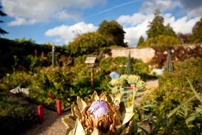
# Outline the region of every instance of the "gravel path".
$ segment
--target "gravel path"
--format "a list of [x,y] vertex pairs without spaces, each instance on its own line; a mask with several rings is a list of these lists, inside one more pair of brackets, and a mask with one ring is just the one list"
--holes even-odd
[[[50,109],[43,108],[44,114],[44,121],[45,122],[36,124],[22,134],[20,135],[64,135],[66,130],[66,126],[63,123],[61,119],[61,118],[66,117],[70,114],[71,114],[71,112],[70,110],[63,113],[61,114],[63,115],[58,115],[57,112],[49,110]],[[158,80],[156,79],[154,80],[150,80],[146,81],[146,88],[153,87],[158,87]],[[36,107],[37,109],[37,106]]]
[[[63,123],[61,119],[61,118],[66,117],[70,114],[71,114],[71,111],[70,110],[65,112],[60,115],[58,115],[56,111],[48,110],[50,109],[43,108],[44,117],[44,121],[43,123],[39,123],[34,125],[24,133],[21,135],[64,135],[66,130],[66,126]],[[37,109],[37,106],[36,107]]]

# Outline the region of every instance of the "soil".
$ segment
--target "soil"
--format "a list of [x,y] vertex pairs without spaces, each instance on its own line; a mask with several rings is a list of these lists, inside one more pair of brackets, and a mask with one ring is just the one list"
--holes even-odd
[[[43,123],[39,123],[34,125],[28,129],[23,133],[20,135],[64,135],[66,130],[66,127],[62,121],[61,118],[66,117],[71,114],[71,110],[64,112],[60,115],[58,115],[56,111],[48,110],[50,109],[43,108],[44,117],[44,121]],[[158,79],[154,79],[156,80],[147,80],[146,83],[146,88],[153,87],[158,87]],[[146,124],[144,128],[149,128]],[[35,108],[37,109],[37,105]]]

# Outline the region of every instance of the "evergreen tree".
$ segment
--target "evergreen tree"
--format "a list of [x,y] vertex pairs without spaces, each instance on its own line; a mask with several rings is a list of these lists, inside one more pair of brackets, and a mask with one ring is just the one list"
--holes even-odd
[[144,40],[143,36],[140,36],[137,46],[137,47],[141,47],[141,46],[144,41]]
[[196,23],[193,28],[192,31],[192,33],[188,38],[191,42],[196,43],[202,43],[202,19],[201,17],[200,21],[196,22]]
[[160,14],[160,10],[158,9],[156,9],[154,13],[155,17],[151,23],[150,21],[148,26],[149,28],[146,32],[148,36],[148,38],[152,38],[156,37],[160,35],[171,36],[176,37],[176,35],[173,29],[170,25],[171,24],[167,24],[167,26],[164,26],[164,19]]
[[[0,38],[1,36],[2,35],[9,33],[0,28]],[[7,15],[0,10],[0,14],[1,16],[5,16]],[[1,23],[4,21],[0,20]],[[2,8],[1,5],[0,8]]]
[[173,29],[170,25],[169,22],[166,27],[165,25],[165,30],[164,35],[168,36],[177,37],[176,34]]
[[165,26],[163,25],[164,21],[164,19],[160,14],[160,10],[158,9],[156,9],[154,13],[155,17],[152,22],[149,22],[149,26],[148,24],[149,30],[146,31],[146,32],[148,36],[148,38],[150,38],[155,37],[160,35],[164,35],[165,30]]
[[108,22],[109,21],[104,20],[99,26],[98,31],[97,29],[97,33],[101,34],[109,43],[109,45],[117,45],[125,47],[127,47],[126,43],[124,43],[124,35],[125,31],[124,31],[122,26],[117,22],[113,20]]

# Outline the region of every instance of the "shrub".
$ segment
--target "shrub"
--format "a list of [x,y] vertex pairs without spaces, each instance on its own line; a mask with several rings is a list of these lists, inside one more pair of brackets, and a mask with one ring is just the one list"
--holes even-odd
[[71,98],[74,97],[74,99],[76,95],[76,91],[73,88],[73,87],[72,83],[74,78],[74,74],[70,73],[68,68],[58,68],[60,67],[53,68],[49,67],[47,68],[43,68],[37,73],[33,76],[33,84],[32,88],[37,88],[37,90],[32,93],[31,92],[31,97],[35,99],[39,102],[43,104],[48,104],[46,105],[54,104],[55,106],[56,100],[61,100],[62,102],[62,108],[66,107],[64,106],[69,106],[72,101],[75,101]]
[[88,33],[86,33],[77,37],[73,42],[69,43],[69,45],[67,47],[66,53],[69,55],[74,56],[78,56],[76,57],[86,54],[90,54],[95,52],[99,53],[99,49],[102,47],[107,47],[108,45],[107,41],[99,34],[94,32]]
[[7,95],[2,96],[2,93],[0,93],[0,129],[2,134],[19,134],[32,125],[38,120],[37,114],[32,107],[23,100],[13,96],[9,95],[5,94]]
[[[172,73],[164,73],[164,75],[160,77],[159,76],[159,80],[161,87],[152,92],[152,99],[153,103],[160,107],[153,109],[154,114],[159,116],[164,117],[172,110],[182,103],[184,101],[193,97],[194,93],[191,91],[189,83],[186,78],[187,77],[196,89],[197,92],[200,93],[202,92],[202,88],[201,88],[200,84],[202,81],[202,65],[201,58],[196,58],[198,59],[190,58],[192,59],[188,59],[183,62],[174,63],[174,72]],[[187,116],[183,117],[179,114],[181,113],[176,113],[173,117],[169,119],[169,121],[163,128],[164,134],[170,134],[173,130],[183,129],[187,126],[185,120],[186,122]],[[186,104],[190,109],[188,113],[193,112],[194,108],[198,106],[199,102],[195,99]]]
[[[198,92],[202,92],[202,90],[200,86],[200,82],[202,82],[202,67],[201,58],[196,58],[198,59],[190,59],[186,60],[183,62],[179,62],[174,64],[174,69],[175,69],[173,73],[167,72],[169,73],[164,73],[164,75],[159,77],[159,82],[161,86],[161,87],[152,92],[153,97],[154,95],[153,102],[159,106],[158,110],[156,110],[158,114],[164,115],[181,103],[182,101],[187,99],[194,95],[193,94],[190,89],[190,86],[186,78],[187,77],[196,89]],[[194,102],[190,102],[191,105],[196,105],[196,103]]]
[[160,35],[158,36],[149,38],[144,42],[137,47],[155,46],[160,48],[164,46],[163,45],[177,46],[177,45],[181,44],[181,42],[178,38],[171,36]]
[[12,89],[20,85],[22,87],[29,87],[27,86],[31,85],[32,81],[32,76],[27,73],[24,71],[16,71],[18,72],[14,72],[11,74],[7,73],[5,77],[3,77],[3,79],[1,81],[3,89]]
[[[120,74],[124,74],[126,69],[127,61],[128,63],[128,58],[126,57],[119,57],[111,58],[113,57],[109,57],[105,59],[101,59],[99,65],[99,67],[106,71],[115,71]],[[143,80],[146,80],[149,76],[148,64],[144,63],[143,62],[142,60],[131,58],[130,65],[130,74],[136,74],[140,75]]]
[[189,83],[187,82],[185,77],[187,76],[190,81],[195,88],[201,92],[202,72],[202,58],[195,58],[197,59],[192,58],[190,59],[188,59],[182,62],[175,62],[174,65],[174,71],[173,73],[167,72],[169,73],[164,73],[164,75],[159,78],[159,81],[163,88],[163,86],[165,86],[169,88],[174,88],[180,90],[186,89],[189,88]]

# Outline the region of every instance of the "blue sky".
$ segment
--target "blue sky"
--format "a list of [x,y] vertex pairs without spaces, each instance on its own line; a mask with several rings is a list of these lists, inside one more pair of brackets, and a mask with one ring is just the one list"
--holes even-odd
[[2,6],[1,10],[8,15],[0,18],[5,22],[0,24],[0,27],[10,33],[3,36],[9,39],[21,39],[24,35],[26,39],[32,38],[38,44],[51,42],[56,45],[63,45],[74,40],[75,36],[79,34],[96,31],[103,20],[116,20],[123,28],[125,32],[125,41],[131,46],[135,46],[137,43],[141,34],[146,40],[147,36],[146,33],[148,22],[153,20],[154,16],[153,14],[155,9],[159,8],[164,19],[165,26],[169,23],[176,33],[180,32],[185,34],[187,33],[191,33],[193,27],[197,21],[199,21],[202,16],[202,0],[0,0]]

